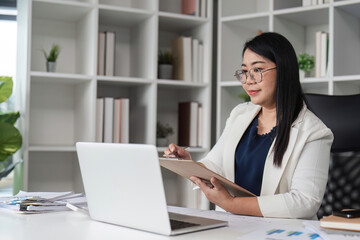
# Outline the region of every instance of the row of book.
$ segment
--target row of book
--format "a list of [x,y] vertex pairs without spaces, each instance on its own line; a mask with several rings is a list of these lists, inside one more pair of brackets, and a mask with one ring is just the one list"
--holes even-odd
[[178,106],[178,143],[180,146],[199,147],[203,145],[203,141],[204,125],[203,127],[204,118],[203,107],[197,102],[193,102],[180,102]]
[[305,6],[318,5],[328,3],[331,1],[329,0],[303,0],[302,2],[304,7]]
[[96,142],[121,143],[129,143],[129,119],[130,103],[129,99],[125,98],[117,98],[106,97],[102,98],[97,98],[96,107]]
[[97,74],[100,75],[110,76],[114,76],[114,72],[115,50],[115,32],[99,32],[98,35],[98,56],[97,63],[98,67],[97,70],[98,70]]
[[328,54],[329,44],[329,35],[328,33],[323,31],[318,31],[320,32],[316,32],[315,51],[315,77],[325,77],[327,74],[328,57],[329,53]]
[[186,82],[196,82],[198,83],[203,82],[204,55],[204,47],[202,43],[197,39],[191,37],[181,36],[173,41],[172,46],[172,51],[175,56],[174,71],[174,79],[180,80],[184,80]]
[[200,17],[207,17],[207,1],[209,0],[182,0],[182,14],[190,15]]

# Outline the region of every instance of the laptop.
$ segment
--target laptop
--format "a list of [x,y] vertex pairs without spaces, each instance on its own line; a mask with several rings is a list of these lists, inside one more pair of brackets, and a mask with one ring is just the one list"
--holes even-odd
[[127,227],[146,231],[166,235],[174,235],[219,227],[226,226],[228,222],[218,220],[178,214],[168,212],[158,155],[155,145],[139,144],[125,144],[103,143],[77,142],[76,146],[82,178],[88,203],[90,217],[95,220]]

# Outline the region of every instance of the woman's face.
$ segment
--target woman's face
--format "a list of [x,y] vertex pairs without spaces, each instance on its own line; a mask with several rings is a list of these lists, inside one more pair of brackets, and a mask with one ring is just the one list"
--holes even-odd
[[[276,68],[262,73],[262,82],[256,83],[248,73],[247,82],[242,86],[250,97],[252,102],[257,105],[267,108],[272,108],[276,107],[276,81],[277,73]],[[242,67],[242,71],[249,72],[251,68],[253,72],[256,69],[263,71],[272,68],[276,67],[275,63],[263,57],[248,49],[244,53]]]

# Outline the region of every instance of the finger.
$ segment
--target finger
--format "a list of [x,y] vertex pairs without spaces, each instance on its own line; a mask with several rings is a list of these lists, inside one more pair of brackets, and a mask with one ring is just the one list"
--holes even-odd
[[214,177],[213,176],[210,180],[211,183],[214,187],[215,188],[218,190],[220,190],[224,189],[224,187],[218,179]]
[[169,146],[170,153],[171,152],[173,152],[177,151],[178,147],[174,144],[172,142]]
[[202,191],[206,191],[212,188],[210,187],[203,181],[199,178],[194,176],[191,176],[190,179],[192,181],[201,188]]

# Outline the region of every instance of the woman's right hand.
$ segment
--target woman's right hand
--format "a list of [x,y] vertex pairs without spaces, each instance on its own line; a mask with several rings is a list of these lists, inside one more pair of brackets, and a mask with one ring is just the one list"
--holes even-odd
[[173,157],[186,160],[191,160],[191,156],[189,152],[186,151],[186,150],[175,144],[171,143],[168,148],[165,149],[163,157]]

